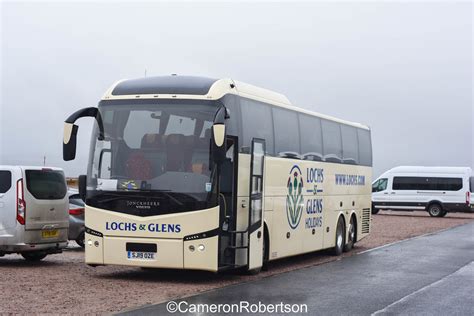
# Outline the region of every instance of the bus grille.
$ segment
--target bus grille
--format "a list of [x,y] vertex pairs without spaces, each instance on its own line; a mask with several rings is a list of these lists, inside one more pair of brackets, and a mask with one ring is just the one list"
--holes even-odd
[[362,216],[362,226],[361,226],[363,235],[364,234],[369,233],[370,231],[371,210],[369,209],[363,209]]

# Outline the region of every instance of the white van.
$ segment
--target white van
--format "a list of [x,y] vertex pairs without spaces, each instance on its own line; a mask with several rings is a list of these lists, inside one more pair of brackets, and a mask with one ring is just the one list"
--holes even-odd
[[372,185],[372,214],[377,214],[380,209],[387,210],[405,210],[409,211],[418,210],[426,210],[432,216],[437,217],[441,217],[445,216],[447,212],[474,212],[474,203],[471,194],[474,188],[474,180],[471,168],[467,167],[432,167],[410,166],[400,166],[387,171],[375,180]]
[[12,253],[19,253],[27,260],[36,261],[41,260],[49,254],[59,253],[67,246],[69,221],[67,188],[64,174],[62,170],[57,168],[13,166],[0,166],[0,256]]

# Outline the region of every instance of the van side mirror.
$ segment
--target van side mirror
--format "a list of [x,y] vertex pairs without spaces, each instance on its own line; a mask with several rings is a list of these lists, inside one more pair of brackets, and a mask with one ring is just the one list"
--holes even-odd
[[226,132],[225,120],[229,117],[229,113],[225,107],[221,107],[217,112],[214,119],[214,123],[212,127],[212,144],[211,148],[213,161],[218,164],[222,163],[226,157],[226,148],[225,144]]
[[64,127],[63,144],[63,160],[67,161],[74,160],[76,155],[77,138],[78,126],[74,124],[77,119],[84,117],[94,117],[98,123],[99,129],[99,135],[98,139],[103,141],[104,137],[104,128],[102,119],[100,113],[97,108],[93,107],[89,107],[77,111],[70,116],[66,119]]
[[87,176],[85,175],[80,175],[78,178],[78,183],[79,195],[81,199],[85,202],[86,200],[87,182]]

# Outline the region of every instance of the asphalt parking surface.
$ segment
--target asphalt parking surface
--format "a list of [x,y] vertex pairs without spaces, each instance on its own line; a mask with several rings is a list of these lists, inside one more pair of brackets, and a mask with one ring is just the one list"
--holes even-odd
[[[472,295],[474,280],[474,222],[437,233],[404,241],[362,253],[323,265],[298,270],[247,283],[227,287],[184,299],[187,305],[182,305],[184,310],[193,304],[238,304],[242,301],[247,301],[251,304],[256,304],[260,301],[265,304],[278,304],[282,302],[288,304],[307,304],[308,314],[329,315],[410,315],[414,314],[435,315],[474,315]],[[169,314],[166,309],[167,304],[163,303],[128,312],[124,315],[162,315]]]
[[[61,254],[52,255],[40,262],[35,263],[27,262],[19,255],[7,255],[0,258],[0,299],[0,314],[110,314],[142,306],[160,303],[246,282],[251,282],[292,271],[317,266],[324,266],[329,262],[342,259],[331,255],[323,251],[272,261],[269,265],[269,270],[252,276],[234,272],[216,274],[199,271],[152,269],[144,269],[121,266],[102,266],[94,268],[84,265],[84,252],[71,241],[71,247]],[[409,238],[469,223],[474,221],[474,214],[450,213],[444,218],[433,218],[428,216],[426,212],[382,212],[372,217],[372,230],[368,237],[358,242],[352,251],[343,254],[343,258],[350,257],[370,249]]]

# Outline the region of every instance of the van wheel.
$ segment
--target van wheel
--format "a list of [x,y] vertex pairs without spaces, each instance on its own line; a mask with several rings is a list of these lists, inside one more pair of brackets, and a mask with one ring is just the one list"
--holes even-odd
[[378,213],[379,211],[379,209],[373,208],[372,207],[371,213],[374,215]]
[[84,248],[85,246],[85,232],[81,232],[75,241],[76,241],[76,242],[80,247]]
[[340,216],[338,220],[336,229],[335,238],[335,245],[332,251],[333,255],[337,256],[341,255],[344,249],[345,241],[345,227],[344,222],[342,218],[342,216]]
[[346,252],[350,251],[353,247],[356,240],[356,223],[355,218],[356,217],[352,216],[350,222],[348,230],[348,240],[344,247],[344,251]]
[[430,216],[435,217],[440,217],[444,216],[443,213],[445,213],[442,208],[439,204],[431,204],[428,208],[428,212]]
[[36,261],[40,261],[46,257],[48,255],[44,253],[32,252],[26,252],[28,253],[23,253],[21,254],[23,258],[27,261],[31,261],[32,262]]

